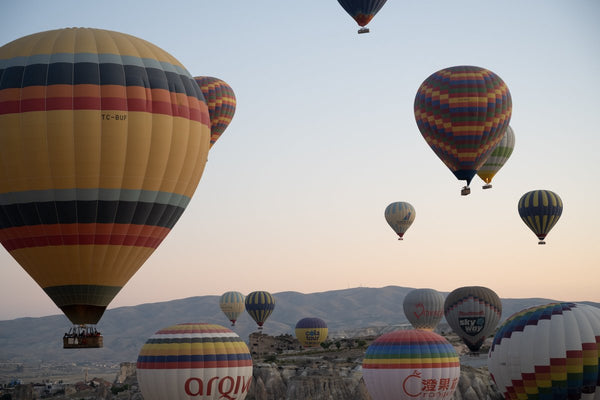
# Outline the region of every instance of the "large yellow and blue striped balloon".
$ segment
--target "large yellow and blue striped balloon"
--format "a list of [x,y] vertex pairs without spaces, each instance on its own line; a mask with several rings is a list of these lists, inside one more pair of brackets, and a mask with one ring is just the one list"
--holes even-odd
[[462,195],[469,193],[468,186],[475,175],[504,135],[512,114],[512,102],[510,93],[505,83],[498,75],[484,68],[473,66],[457,66],[440,70],[432,74],[422,83],[417,92],[414,103],[414,113],[419,130],[429,146],[459,180],[465,180],[467,185],[463,190]]
[[108,304],[167,236],[189,203],[204,170],[210,143],[210,123],[208,109],[201,91],[187,70],[174,57],[151,43],[129,35],[105,30],[82,28],[71,28],[42,32],[21,38],[0,47],[0,242],[74,324],[96,324],[101,317]]
[[221,136],[229,125],[235,113],[236,105],[236,98],[232,88],[227,83],[220,79],[206,76],[200,76],[194,78],[201,90],[207,103],[211,122],[211,138],[210,143],[211,147]]
[[451,344],[443,337],[433,332],[422,330],[398,330],[383,335],[378,338],[367,348],[362,364],[363,376],[367,390],[373,400],[406,400],[420,398],[451,399],[453,394],[456,389],[460,375],[460,365],[458,355]]
[[394,202],[387,206],[384,212],[385,219],[390,226],[399,236],[398,240],[403,240],[403,236],[408,229],[412,224],[416,216],[416,212],[413,206],[407,202]]
[[245,308],[245,298],[243,294],[239,292],[235,291],[229,291],[222,294],[220,298],[219,306],[222,311],[232,323],[232,326],[234,326],[236,321],[240,314],[244,312]]
[[545,244],[544,239],[561,217],[563,209],[563,204],[561,198],[554,192],[547,190],[536,190],[525,193],[518,202],[518,211],[521,218],[528,227],[532,230],[539,240],[538,244],[542,245]]
[[600,399],[600,309],[589,305],[573,303],[549,303],[528,308],[514,314],[502,324],[495,335],[488,359],[488,367],[493,379],[499,390],[507,400],[534,399],[538,400],[551,399]]
[[515,146],[515,136],[512,127],[508,126],[505,134],[501,141],[495,147],[486,161],[483,165],[477,172],[478,176],[487,184],[483,186],[483,189],[488,189],[492,187],[491,182],[496,173],[502,168],[512,154]]
[[252,379],[252,360],[247,346],[237,334],[220,325],[204,323],[188,323],[171,326],[160,330],[150,337],[140,350],[136,365],[138,382],[144,399],[153,400],[205,399],[209,400],[224,399],[232,399],[243,400],[247,395]]
[[275,299],[268,291],[256,291],[247,295],[245,301],[245,308],[248,313],[257,324],[260,330],[262,328],[264,323],[272,313],[275,307]]

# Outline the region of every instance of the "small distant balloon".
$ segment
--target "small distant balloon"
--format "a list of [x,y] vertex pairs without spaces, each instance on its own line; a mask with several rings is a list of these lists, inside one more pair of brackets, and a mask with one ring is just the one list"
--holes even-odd
[[233,89],[225,82],[221,79],[207,76],[199,76],[194,78],[201,90],[207,102],[211,125],[211,131],[210,146],[212,147],[221,136],[229,125],[233,118],[236,108],[236,98]]
[[451,399],[453,394],[456,389],[460,375],[460,365],[458,355],[451,344],[443,337],[433,332],[422,330],[398,330],[383,335],[376,339],[366,350],[362,365],[364,381],[368,392],[373,400],[409,400],[417,398]]
[[498,389],[507,400],[530,399],[600,399],[600,358],[598,353],[600,341],[600,309],[589,305],[563,302],[535,306],[515,313],[502,324],[495,335],[488,357],[488,369]]
[[269,292],[263,291],[256,291],[247,295],[245,302],[245,309],[251,317],[257,324],[259,330],[262,330],[264,323],[272,313],[275,307],[275,299]]
[[542,245],[546,243],[544,239],[561,217],[563,209],[563,204],[561,198],[554,192],[547,190],[536,190],[525,193],[518,202],[518,211],[521,218],[526,225],[532,230],[539,240],[538,244]]
[[509,126],[508,126],[505,134],[501,141],[495,147],[486,161],[483,165],[477,172],[478,175],[486,184],[481,187],[484,189],[488,189],[492,187],[491,181],[496,174],[505,164],[513,152],[515,145],[515,137],[513,129]]
[[317,347],[327,339],[328,331],[327,324],[322,319],[314,317],[307,317],[298,321],[295,327],[295,333],[296,337],[302,346],[306,348]]
[[498,295],[492,290],[488,288],[480,286],[468,286],[455,289],[446,298],[444,305],[444,311],[445,317],[449,325],[453,330],[463,341],[473,353],[477,353],[487,337],[493,333],[501,317],[502,309],[501,301]]
[[466,181],[466,185],[460,193],[467,196],[470,192],[469,185],[472,179],[504,135],[512,114],[512,102],[510,93],[505,83],[498,75],[484,68],[473,66],[457,66],[443,69],[432,74],[422,83],[417,92],[414,103],[414,113],[418,127],[423,137],[434,152],[458,179]]
[[365,27],[381,9],[387,0],[338,0],[339,3],[344,9],[357,23],[361,27],[358,31],[359,34],[368,33],[369,29]]
[[243,294],[239,292],[235,291],[230,291],[223,293],[220,299],[219,306],[222,311],[232,323],[232,326],[235,326],[235,323],[240,314],[244,312],[245,308],[245,298]]
[[402,240],[405,233],[415,220],[416,212],[414,208],[410,203],[404,202],[394,202],[387,206],[384,213],[385,218],[390,227],[396,232],[399,237],[398,240]]
[[226,399],[243,400],[247,395],[252,379],[253,366],[251,356],[247,346],[237,334],[220,325],[204,323],[189,323],[174,325],[157,331],[142,347],[138,356],[136,368],[139,387],[145,400],[180,400],[196,398],[209,400]]
[[444,296],[439,292],[433,289],[425,288],[413,290],[406,295],[403,302],[403,309],[406,317],[415,329],[434,330],[440,321],[444,316]]

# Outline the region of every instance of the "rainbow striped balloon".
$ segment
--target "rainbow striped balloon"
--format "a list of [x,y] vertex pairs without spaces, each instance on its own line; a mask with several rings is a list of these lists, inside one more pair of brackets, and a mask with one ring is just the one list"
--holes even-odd
[[493,379],[504,398],[509,400],[526,399],[547,400],[554,399],[600,399],[600,309],[588,305],[572,303],[550,303],[525,309],[509,317],[501,326],[495,336],[489,354],[488,367]]
[[184,399],[196,398],[203,399],[232,399],[243,400],[247,395],[252,379],[252,360],[247,346],[236,333],[220,325],[204,323],[188,323],[171,326],[158,331],[148,339],[140,351],[137,362],[137,374],[139,386],[145,400]]
[[494,149],[484,164],[477,172],[478,176],[487,184],[483,186],[484,189],[488,189],[492,187],[491,182],[496,173],[502,168],[512,154],[515,146],[515,137],[513,129],[509,126],[506,129],[506,133],[502,139]]
[[536,190],[525,193],[518,202],[518,211],[521,218],[528,227],[532,230],[539,240],[538,244],[542,245],[545,244],[544,239],[561,217],[563,209],[563,204],[561,198],[554,192],[547,190]]
[[245,302],[245,308],[248,313],[257,324],[260,330],[262,328],[264,323],[272,313],[275,307],[275,299],[269,292],[263,291],[256,291],[247,295]]
[[381,336],[377,339],[367,348],[363,361],[363,376],[367,389],[373,400],[395,400],[421,398],[445,398],[450,399],[457,386],[460,375],[460,368],[459,357],[451,344],[441,336],[433,332],[422,330],[398,330]]
[[457,66],[440,70],[432,74],[422,83],[417,92],[414,103],[414,111],[417,125],[423,137],[435,153],[453,173],[457,179],[466,181],[468,187],[472,179],[504,135],[512,114],[512,100],[508,88],[499,76],[484,68],[473,66]]
[[201,91],[187,70],[171,55],[147,41],[121,33],[97,29],[71,28],[43,32],[20,38],[0,48],[0,188],[0,242],[74,324],[96,324],[114,297],[167,236],[188,205],[202,175],[209,150],[210,124],[208,109]]
[[211,147],[219,139],[231,122],[235,113],[236,105],[236,98],[232,88],[227,83],[220,79],[206,76],[194,77],[196,82],[199,86],[206,100],[210,116],[211,126],[211,138],[210,143]]
[[245,308],[245,298],[243,294],[239,292],[235,291],[229,291],[222,294],[219,303],[220,308],[222,311],[232,323],[232,326],[234,326],[236,321],[240,314],[244,312]]

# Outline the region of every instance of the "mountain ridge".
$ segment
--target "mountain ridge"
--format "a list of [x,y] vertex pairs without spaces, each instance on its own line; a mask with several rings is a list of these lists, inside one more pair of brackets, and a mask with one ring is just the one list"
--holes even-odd
[[[92,362],[110,362],[135,361],[140,348],[153,333],[162,328],[179,323],[192,322],[207,322],[219,324],[230,328],[247,341],[249,334],[257,330],[255,323],[247,313],[243,313],[233,328],[219,307],[219,295],[206,295],[160,302],[120,307],[107,310],[97,327],[104,337],[104,349],[62,350],[62,335],[71,326],[65,315],[55,315],[40,317],[26,317],[10,320],[0,321],[0,362],[37,362],[45,360],[72,362],[84,360]],[[391,328],[408,323],[403,311],[402,304],[404,296],[414,288],[396,286],[387,286],[380,288],[361,287],[304,294],[300,292],[288,291],[273,293],[276,301],[275,309],[265,324],[263,332],[270,335],[293,334],[296,322],[303,317],[319,317],[327,322],[331,336],[343,336],[346,332],[354,334],[367,328]],[[557,301],[541,298],[507,298],[502,300],[503,309],[501,322],[514,313],[531,306]],[[585,303],[600,307],[600,303],[581,301]],[[445,296],[448,292],[440,292]]]

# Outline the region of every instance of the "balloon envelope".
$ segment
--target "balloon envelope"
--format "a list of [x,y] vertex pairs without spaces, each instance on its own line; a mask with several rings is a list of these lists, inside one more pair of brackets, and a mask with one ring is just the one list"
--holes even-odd
[[510,121],[512,110],[511,96],[508,88],[501,78],[491,71],[475,66],[455,66],[438,71],[429,76],[420,86],[415,97],[414,110],[416,121],[421,134],[434,152],[459,180],[465,180],[468,186],[474,176],[484,163],[493,149],[501,140]]
[[514,314],[502,324],[495,336],[489,353],[488,366],[492,378],[505,399],[600,399],[599,353],[600,335],[600,309],[588,305],[572,303],[550,303],[529,308]]
[[455,289],[446,298],[444,305],[444,312],[446,320],[455,333],[460,337],[472,352],[477,352],[489,335],[493,333],[500,319],[502,311],[502,306],[501,301],[497,294],[492,290],[488,288],[479,286],[469,286]]
[[421,330],[399,330],[382,335],[378,338],[367,348],[363,361],[363,377],[368,392],[373,400],[399,400],[419,398],[444,398],[451,399],[457,386],[460,375],[460,365],[458,356],[452,345],[440,335],[432,332]]
[[526,225],[532,230],[539,240],[538,244],[545,244],[544,239],[561,217],[563,209],[563,204],[561,198],[554,192],[547,190],[535,190],[526,193],[521,197],[518,203],[518,211],[521,218]]
[[387,0],[338,0],[339,3],[350,16],[356,21],[358,25],[362,27],[366,26],[383,6]]
[[303,347],[307,348],[312,347],[317,347],[327,339],[328,331],[327,323],[319,318],[314,317],[312,318],[304,318],[298,321],[295,327],[295,333],[296,337]]
[[236,105],[236,98],[232,88],[227,83],[220,79],[206,76],[200,76],[194,78],[201,90],[206,100],[210,116],[211,128],[211,133],[210,146],[214,145],[229,125],[235,113]]
[[96,324],[109,303],[165,238],[183,213],[201,177],[208,154],[210,134],[208,110],[200,90],[187,70],[170,54],[148,42],[126,34],[98,29],[70,28],[38,33],[18,39],[0,47],[0,242],[74,324]]
[[222,311],[232,323],[233,326],[240,314],[244,312],[245,308],[245,299],[243,294],[239,292],[235,291],[230,291],[223,293],[220,299],[219,306]]
[[261,329],[264,323],[274,310],[275,306],[275,300],[269,292],[263,291],[256,291],[247,295],[245,302],[245,308],[248,313]]
[[433,289],[425,288],[413,290],[406,295],[403,302],[403,309],[406,317],[415,329],[434,330],[437,325],[444,315],[444,296],[439,292]]
[[158,331],[148,339],[141,349],[137,361],[137,372],[138,384],[145,400],[184,399],[198,398],[203,399],[221,399],[225,398],[243,400],[247,395],[252,378],[252,360],[246,343],[235,333],[221,325],[201,323],[177,324]]
[[384,215],[386,220],[390,226],[398,235],[400,240],[402,240],[405,233],[412,224],[416,216],[416,212],[413,206],[406,202],[395,202],[388,205],[385,210]]
[[492,179],[496,174],[505,164],[513,152],[515,145],[515,137],[513,129],[509,126],[507,126],[505,134],[503,137],[493,150],[488,158],[481,168],[477,172],[478,176],[487,184],[482,188],[490,188]]

